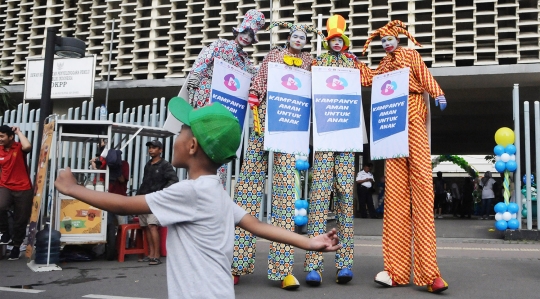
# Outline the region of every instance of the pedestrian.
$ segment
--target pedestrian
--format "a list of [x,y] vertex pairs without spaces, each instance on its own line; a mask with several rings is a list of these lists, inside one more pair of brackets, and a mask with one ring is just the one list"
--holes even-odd
[[371,173],[373,166],[371,162],[365,164],[362,169],[358,174],[356,178],[357,185],[358,203],[360,218],[367,218],[368,216],[367,214],[369,210],[369,218],[378,218],[374,207],[372,196],[372,192],[374,184],[374,178],[372,173]]
[[480,181],[479,185],[482,190],[482,205],[481,212],[482,214],[480,220],[489,220],[489,215],[491,208],[492,201],[495,197],[493,187],[495,180],[493,179],[490,171],[486,171],[484,177]]
[[[257,73],[253,78],[249,93],[248,103],[254,114],[258,111],[261,133],[254,131],[249,136],[247,148],[235,188],[234,197],[234,202],[254,216],[259,215],[262,196],[265,189],[265,181],[267,176],[269,153],[263,149],[267,105],[269,104],[267,96],[270,64],[277,63],[307,71],[311,70],[312,57],[309,51],[305,51],[304,47],[307,43],[310,34],[318,34],[312,25],[297,24],[279,22],[271,22],[267,30],[277,27],[284,27],[290,30],[285,44],[272,48],[263,60]],[[295,225],[291,220],[294,216],[295,186],[295,156],[289,153],[273,152],[273,183],[269,197],[271,201],[271,224],[293,230]],[[288,290],[299,288],[299,282],[293,274],[294,254],[294,248],[285,244],[271,243],[268,258],[268,279],[281,282],[281,288]],[[232,268],[235,284],[239,283],[241,276],[253,273],[256,261],[251,256],[256,253],[256,238],[241,228],[236,228],[235,235],[235,247]]]
[[379,191],[378,198],[378,206],[376,210],[379,216],[384,214],[384,206],[385,190],[386,186],[385,181],[386,183],[386,177],[383,175],[380,180],[378,184],[378,189],[379,187],[378,193]]
[[[161,190],[170,186],[179,181],[176,172],[170,163],[161,157],[163,149],[162,143],[158,140],[153,140],[146,143],[148,149],[148,153],[151,159],[145,164],[142,182],[137,191],[136,195],[146,195]],[[151,213],[143,214],[138,215],[140,226],[146,230],[149,249],[149,255],[137,261],[141,262],[147,262],[151,265],[158,265],[162,263],[160,259],[160,240],[159,229],[160,223],[157,217]]]
[[464,180],[464,183],[462,189],[463,192],[462,195],[461,218],[465,218],[465,214],[470,220],[473,207],[473,200],[474,184],[471,178],[467,176]]
[[107,193],[100,193],[78,186],[69,168],[59,173],[55,185],[61,193],[72,196],[99,208],[121,214],[136,214],[153,213],[168,229],[167,285],[169,298],[222,298],[229,299],[234,298],[234,288],[230,270],[233,254],[235,224],[262,238],[283,243],[307,250],[334,251],[340,248],[335,229],[314,238],[308,238],[285,229],[261,222],[234,203],[222,187],[220,179],[216,172],[217,168],[233,159],[240,144],[241,132],[239,122],[222,104],[216,103],[194,110],[187,102],[180,98],[173,98],[169,104],[170,113],[183,123],[181,130],[174,143],[174,150],[172,163],[175,167],[187,169],[189,178],[162,190],[145,195],[130,197]]
[[460,211],[462,198],[459,188],[456,182],[451,183],[451,187],[452,205],[452,209],[453,217],[458,217],[458,212]]
[[434,188],[434,218],[443,218],[442,215],[442,211],[446,204],[448,194],[446,191],[447,186],[442,176],[442,172],[438,170],[437,175],[437,179],[436,177],[433,184]]
[[358,60],[362,73],[370,73],[374,75],[380,75],[407,68],[409,69],[408,102],[408,125],[407,129],[409,153],[408,157],[387,159],[386,163],[387,187],[386,193],[382,243],[383,244],[384,270],[376,275],[375,282],[385,286],[392,287],[410,283],[410,273],[414,273],[414,284],[427,287],[428,292],[439,293],[448,289],[448,284],[442,279],[436,258],[436,239],[433,213],[434,201],[430,147],[428,132],[429,116],[429,104],[424,97],[425,92],[435,99],[435,104],[443,111],[448,104],[443,91],[428,69],[419,52],[414,49],[399,46],[399,33],[404,35],[417,45],[421,45],[406,29],[405,24],[399,20],[393,20],[375,31],[369,36],[364,46],[364,54],[373,39],[377,36],[381,37],[382,46],[386,53],[376,70],[371,70],[362,62]]
[[[18,260],[20,255],[20,247],[26,235],[26,228],[30,219],[33,200],[33,191],[26,163],[26,154],[30,152],[32,146],[27,138],[18,127],[10,127],[3,124],[0,128],[0,232],[2,235],[0,239],[0,244],[8,244],[11,240],[14,245],[7,260]],[[13,236],[9,233],[8,210],[13,206]],[[15,135],[19,137],[19,141],[15,141]]]

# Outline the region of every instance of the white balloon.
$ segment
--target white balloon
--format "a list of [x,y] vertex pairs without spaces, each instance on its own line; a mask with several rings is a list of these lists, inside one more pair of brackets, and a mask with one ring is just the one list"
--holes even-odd
[[516,159],[516,158],[515,154],[511,154],[513,155],[510,155],[510,160],[515,161]]
[[295,215],[296,217],[299,213],[299,210],[297,209],[295,209]]
[[495,216],[495,220],[498,221],[503,219],[503,214],[501,213],[496,213]]
[[307,213],[306,209],[302,208],[303,209],[298,210],[298,215],[302,216],[306,216],[307,214]]
[[308,157],[307,159],[307,156],[302,155],[301,157],[300,155],[301,160],[306,161],[307,161]]
[[512,213],[511,215],[511,219],[517,219],[517,213]]
[[499,156],[495,156],[495,160],[496,162],[500,160],[501,157]]
[[503,153],[501,156],[501,161],[505,162],[505,163],[509,161],[510,159],[510,155],[507,153]]
[[301,159],[302,161],[301,156],[295,156],[295,161],[301,161]]
[[502,216],[502,219],[506,221],[510,221],[508,220],[512,219],[511,213],[509,212],[504,212]]

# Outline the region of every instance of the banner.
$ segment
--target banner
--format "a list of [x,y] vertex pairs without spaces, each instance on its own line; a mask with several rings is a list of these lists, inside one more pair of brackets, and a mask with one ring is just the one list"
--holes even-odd
[[[54,58],[53,73],[51,89],[51,99],[68,98],[92,98],[94,94],[94,84],[96,57],[94,55],[81,58]],[[41,96],[43,81],[44,59],[28,59],[26,67],[26,77],[23,100],[39,100],[43,97]]]
[[[252,75],[215,57],[214,60],[214,64],[210,100],[212,102],[219,102],[229,110],[239,121],[243,137],[244,131],[244,127],[247,109],[248,105],[247,101]],[[240,152],[242,147],[241,143],[237,153],[237,157],[240,157]]]
[[270,62],[268,66],[267,99],[264,139],[264,150],[285,153],[301,155],[308,155],[309,149],[309,132],[311,105],[311,74],[309,71],[279,63]]
[[362,107],[362,103],[360,79],[360,74],[359,69],[312,66],[313,112],[314,118],[313,131],[313,142],[315,151],[360,152],[362,152],[363,146],[363,132],[361,124]]
[[409,82],[409,68],[404,68],[399,70],[375,76],[373,80],[372,91],[371,118],[370,150],[371,154],[371,160],[376,160],[392,158],[409,157],[408,134],[408,104]]

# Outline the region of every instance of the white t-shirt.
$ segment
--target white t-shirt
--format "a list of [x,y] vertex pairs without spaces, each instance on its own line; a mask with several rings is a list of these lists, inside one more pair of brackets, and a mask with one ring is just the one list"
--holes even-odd
[[485,185],[483,185],[482,180],[479,184],[483,186],[482,193],[482,198],[485,199],[491,198],[495,198],[495,195],[493,189],[493,185],[495,182],[496,181],[492,178],[489,178]]
[[[359,172],[356,178],[356,181],[361,180],[363,180],[369,178],[373,179],[374,178],[372,174],[370,172],[366,172],[363,170]],[[366,187],[371,189],[372,185],[371,181],[367,181],[361,184],[361,185]]]
[[233,254],[235,225],[248,213],[236,204],[235,204],[223,188],[220,178],[216,175],[206,175],[194,180],[183,180],[163,190],[146,195],[146,200],[152,212],[163,226],[167,226],[167,263],[168,294],[169,298],[235,298],[234,292],[231,268]]

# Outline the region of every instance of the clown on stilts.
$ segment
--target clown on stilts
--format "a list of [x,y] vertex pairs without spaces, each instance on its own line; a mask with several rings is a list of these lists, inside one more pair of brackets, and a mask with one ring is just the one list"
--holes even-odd
[[[255,9],[251,9],[246,13],[242,22],[238,27],[233,29],[234,40],[219,39],[213,42],[202,50],[195,61],[189,74],[187,82],[190,104],[197,109],[210,103],[210,99],[214,62],[214,58],[220,59],[236,67],[255,75],[257,70],[252,63],[243,48],[257,43],[256,33],[265,25],[265,18],[263,14]],[[218,173],[224,185],[226,180],[226,167],[222,167],[218,169]]]
[[[313,26],[293,24],[286,22],[272,22],[268,30],[278,25],[290,29],[287,45],[274,47],[264,59],[257,74],[252,80],[248,102],[252,110],[258,113],[258,122],[254,127],[259,127],[262,133],[254,132],[250,135],[246,153],[235,188],[234,199],[236,203],[255,217],[259,216],[261,200],[264,193],[264,185],[268,167],[268,153],[263,150],[264,141],[263,137],[267,99],[268,66],[270,62],[280,63],[310,71],[313,58],[309,52],[302,51],[307,41],[308,33],[318,33]],[[291,154],[275,152],[273,164],[273,184],[271,192],[272,209],[271,214],[271,224],[294,231],[295,174],[295,157]],[[294,289],[299,287],[298,281],[292,274],[294,259],[294,250],[292,246],[280,243],[272,242],[270,246],[268,261],[268,276],[270,280],[281,281],[282,289]],[[237,227],[235,233],[236,234],[232,268],[234,283],[238,283],[241,275],[251,274],[254,269],[256,246],[256,241],[253,235]]]
[[[419,54],[416,50],[398,46],[400,32],[405,35],[418,46],[421,46],[406,29],[404,23],[395,19],[372,33],[364,45],[363,54],[367,49],[369,44],[376,36],[380,36],[386,55],[371,75],[378,75],[405,68],[410,68],[409,82],[408,125],[409,157],[403,158],[388,159],[386,163],[386,184],[382,244],[383,248],[384,270],[376,275],[375,282],[384,286],[391,287],[410,283],[411,265],[413,269],[414,285],[427,286],[428,292],[439,293],[447,289],[448,285],[441,277],[436,258],[436,239],[433,212],[434,200],[432,173],[427,124],[429,116],[428,107],[423,95],[425,91],[435,99],[435,103],[443,111],[447,104],[443,91],[433,77]],[[362,85],[371,85],[372,77],[362,76]],[[358,60],[362,72],[368,74],[371,70]]]
[[[355,176],[355,152],[314,151],[314,160],[307,232],[309,237],[316,236],[325,232],[327,223],[331,193],[334,186],[335,212],[338,231],[338,236],[343,247],[336,252],[335,260],[336,274],[336,283],[343,284],[349,282],[353,277],[352,269],[354,256],[353,195]],[[343,68],[357,68],[356,56],[347,51],[350,45],[348,37],[344,34],[346,27],[346,21],[341,15],[334,15],[327,20],[327,31],[328,35],[325,39],[324,47],[329,51],[313,60],[313,66],[331,66]],[[308,272],[305,282],[312,286],[318,286],[322,283],[323,255],[319,252],[307,251],[304,267],[304,271]]]

